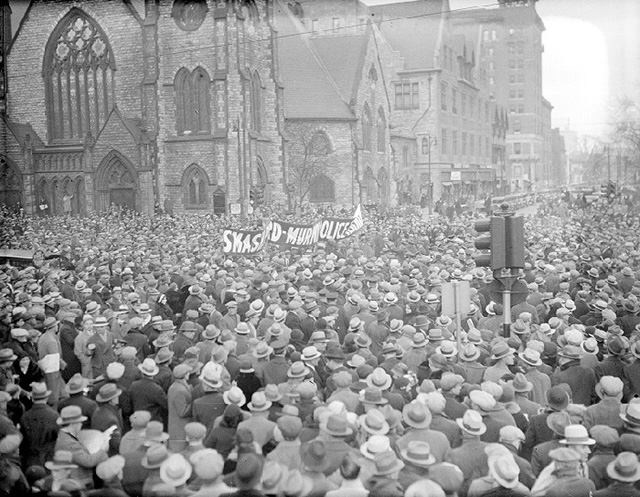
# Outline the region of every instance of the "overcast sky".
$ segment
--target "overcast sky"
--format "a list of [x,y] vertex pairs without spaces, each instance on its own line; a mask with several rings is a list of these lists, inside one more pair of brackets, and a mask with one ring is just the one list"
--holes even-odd
[[[540,0],[537,4],[537,9],[546,27],[543,39],[545,50],[543,57],[543,93],[553,106],[553,125],[563,129],[569,124],[572,129],[582,134],[598,135],[605,132],[611,109],[621,97],[627,96],[640,103],[640,0]],[[451,10],[481,6],[496,7],[497,0],[450,0]],[[13,12],[13,28],[17,29],[29,0],[11,0]],[[396,0],[364,0],[367,4],[388,2]]]

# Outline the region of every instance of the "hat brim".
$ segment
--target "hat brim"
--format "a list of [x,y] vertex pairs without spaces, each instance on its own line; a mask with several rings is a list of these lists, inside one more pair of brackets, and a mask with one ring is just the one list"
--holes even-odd
[[66,426],[70,424],[79,423],[83,423],[88,420],[88,416],[81,415],[81,416],[72,420],[65,420],[61,417],[59,417],[56,421],[56,423],[60,426]]
[[54,461],[49,461],[45,462],[45,468],[51,471],[51,470],[72,469],[78,468],[79,466],[75,464],[71,463],[58,463]]
[[271,408],[272,404],[272,402],[268,400],[267,400],[265,404],[261,406],[254,406],[252,402],[249,402],[247,405],[248,409],[253,412],[262,412],[267,410]]
[[383,476],[391,474],[404,468],[404,464],[401,460],[397,460],[393,467],[389,468],[384,471],[379,471],[376,469],[373,473],[374,476]]
[[479,350],[475,350],[477,351],[471,356],[467,356],[459,355],[459,357],[462,361],[467,362],[471,362],[479,358],[480,356],[481,355]]
[[607,474],[611,479],[622,482],[635,482],[640,480],[640,465],[637,466],[634,473],[630,475],[623,475],[617,472],[615,467],[616,459],[607,465]]
[[428,467],[436,463],[437,461],[436,457],[432,454],[429,454],[429,458],[425,460],[412,458],[408,453],[408,449],[403,449],[400,451],[403,460],[409,462],[414,465],[422,467]]
[[478,431],[474,431],[470,430],[464,426],[462,418],[459,418],[455,420],[461,430],[465,432],[473,435],[477,435],[479,436],[484,434],[487,430],[486,425],[483,424]]
[[587,439],[583,441],[575,441],[564,439],[559,440],[559,443],[565,445],[595,445],[596,441],[595,440],[588,437],[587,438]]
[[529,365],[534,366],[538,366],[542,365],[542,361],[541,359],[537,359],[539,360],[535,362],[531,362],[525,358],[524,353],[518,353],[518,357],[524,362]]

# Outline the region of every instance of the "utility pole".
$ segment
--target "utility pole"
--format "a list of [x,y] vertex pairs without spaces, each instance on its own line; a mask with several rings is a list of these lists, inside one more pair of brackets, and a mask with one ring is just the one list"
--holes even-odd
[[428,170],[428,213],[430,217],[432,215],[433,201],[433,188],[432,171],[431,154],[432,146],[436,144],[438,139],[432,138],[431,134],[428,134]]

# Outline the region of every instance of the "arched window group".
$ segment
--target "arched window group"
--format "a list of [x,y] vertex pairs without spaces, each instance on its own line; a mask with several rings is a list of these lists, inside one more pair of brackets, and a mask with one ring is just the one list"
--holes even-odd
[[183,176],[184,203],[186,208],[190,208],[194,209],[201,208],[205,208],[208,206],[209,188],[209,183],[208,178],[204,170],[196,164],[193,164],[188,167]]
[[[371,111],[367,103],[365,103],[362,116],[362,138],[364,150],[370,151],[374,150],[373,121]],[[387,123],[385,114],[383,108],[379,107],[376,117],[375,124],[376,129],[375,144],[375,149],[379,152],[386,152],[386,133]]]
[[200,67],[192,71],[189,71],[184,68],[180,69],[176,75],[174,83],[175,92],[176,114],[176,130],[179,135],[202,133],[211,133],[210,110],[210,79],[208,73]]
[[62,19],[50,37],[46,48],[43,67],[46,94],[45,99],[49,141],[80,141],[89,132],[96,136],[105,122],[115,103],[114,90],[115,61],[107,38],[96,22],[79,9],[74,8]]

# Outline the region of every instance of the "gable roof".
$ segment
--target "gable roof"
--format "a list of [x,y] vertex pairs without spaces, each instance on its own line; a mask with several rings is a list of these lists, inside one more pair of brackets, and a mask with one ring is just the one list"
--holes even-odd
[[280,72],[280,79],[284,87],[284,113],[286,118],[332,119],[353,120],[355,116],[342,95],[339,87],[327,71],[309,38],[291,15],[288,8],[283,6],[281,2],[275,2],[275,24],[278,31],[278,53]]
[[439,48],[440,38],[440,30],[441,16],[436,16],[398,19],[391,22],[382,22],[380,26],[381,31],[391,46],[405,59],[405,70],[434,68],[434,53]]
[[32,145],[35,149],[44,148],[44,143],[29,123],[20,123],[10,120],[8,117],[4,116],[2,118],[10,132],[11,132],[22,148],[25,144],[27,139],[27,135],[30,135]]
[[351,103],[355,100],[356,95],[363,68],[363,63],[369,37],[367,33],[349,35],[313,37],[311,41],[327,70],[337,85],[344,100]]
[[142,136],[143,120],[139,118],[130,118],[124,117],[117,106],[114,106],[104,124],[95,139],[98,142],[102,134],[114,117],[118,119],[131,136],[136,144],[140,144]]

